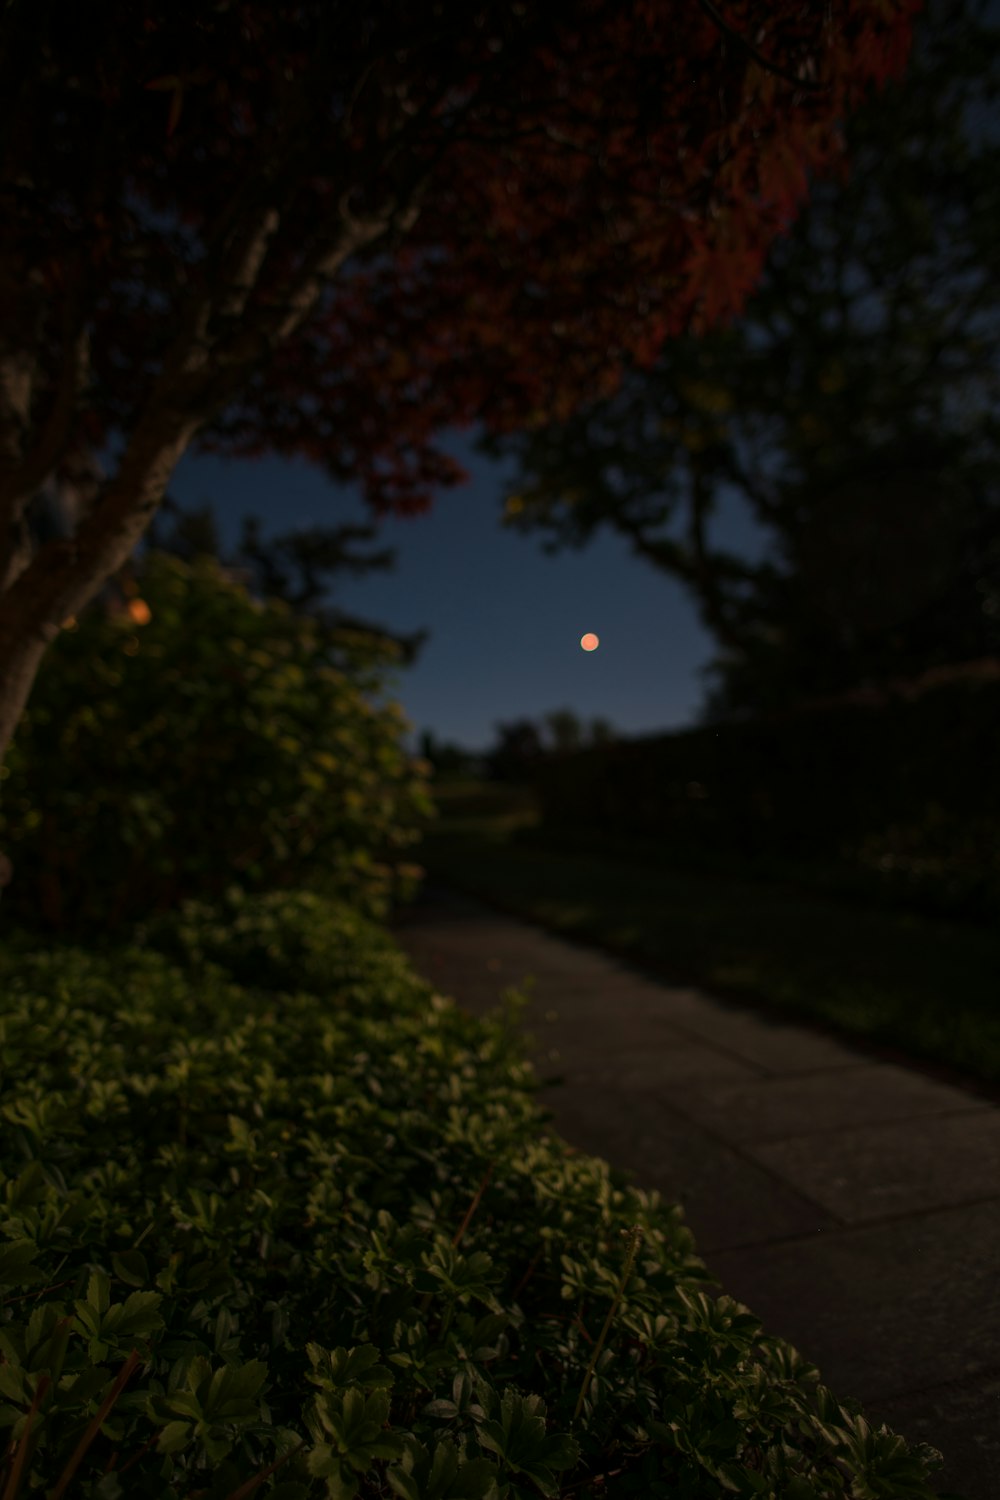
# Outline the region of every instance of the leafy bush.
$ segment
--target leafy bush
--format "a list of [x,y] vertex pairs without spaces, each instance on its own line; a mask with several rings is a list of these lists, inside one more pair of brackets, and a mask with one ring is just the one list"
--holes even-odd
[[[3,1197],[0,1249],[0,1424],[9,1434],[0,1479],[7,1500],[30,1489],[107,1500],[136,1493],[154,1500],[398,1496],[403,1500],[527,1500],[560,1494],[648,1497],[929,1500],[933,1452],[867,1425],[855,1404],[836,1400],[811,1368],[729,1297],[716,1297],[680,1213],[550,1134],[531,1097],[533,1079],[514,1026],[518,999],[490,1021],[473,1020],[414,976],[388,936],[353,911],[308,893],[231,898],[227,912],[193,907],[145,932],[146,943],[188,958],[178,966],[157,949],[0,951],[0,1187]],[[267,958],[251,988],[234,983],[249,956]]]
[[4,898],[5,914],[66,933],[117,932],[128,922],[185,898],[216,897],[233,881],[252,889],[312,884],[355,901],[374,916],[385,912],[396,881],[412,876],[406,865],[394,872],[390,862],[418,836],[419,820],[430,811],[420,765],[407,759],[400,741],[406,722],[397,705],[374,706],[392,644],[375,647],[356,633],[330,630],[275,601],[260,606],[208,558],[192,564],[153,553],[144,562],[134,613],[113,617],[92,609],[52,645],[7,759],[0,816],[0,837],[14,861],[14,880]]

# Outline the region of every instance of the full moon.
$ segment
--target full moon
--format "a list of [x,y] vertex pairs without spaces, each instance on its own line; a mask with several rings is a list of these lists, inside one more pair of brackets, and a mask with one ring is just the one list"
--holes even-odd
[[585,633],[580,640],[580,645],[583,650],[589,652],[596,650],[599,644],[599,639],[597,635],[593,633]]

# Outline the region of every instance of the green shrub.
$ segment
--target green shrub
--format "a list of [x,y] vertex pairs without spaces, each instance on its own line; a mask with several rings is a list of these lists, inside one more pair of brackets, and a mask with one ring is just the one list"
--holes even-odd
[[143,564],[137,613],[151,612],[146,624],[92,610],[52,643],[7,759],[0,810],[0,839],[14,860],[14,880],[4,896],[4,915],[69,934],[112,933],[152,910],[169,909],[183,898],[216,897],[234,881],[252,890],[313,883],[378,915],[413,868],[391,863],[414,840],[430,806],[419,766],[407,758],[400,742],[406,721],[397,705],[374,705],[393,647],[374,647],[357,633],[331,631],[275,601],[261,606],[206,558],[193,566],[155,552]]
[[[855,1404],[836,1400],[811,1368],[729,1297],[716,1297],[680,1213],[547,1131],[511,1013],[476,1021],[416,978],[386,934],[355,912],[312,895],[235,896],[224,913],[201,907],[149,926],[146,942],[190,957],[181,967],[150,946],[109,952],[0,950],[0,1293],[0,1425],[10,1437],[0,1467],[3,1495],[70,1492],[98,1500],[142,1493],[151,1500],[398,1496],[405,1500],[533,1500],[542,1495],[832,1500],[847,1496],[931,1500],[932,1451],[868,1427]],[[254,988],[235,984],[249,953],[269,959]]]

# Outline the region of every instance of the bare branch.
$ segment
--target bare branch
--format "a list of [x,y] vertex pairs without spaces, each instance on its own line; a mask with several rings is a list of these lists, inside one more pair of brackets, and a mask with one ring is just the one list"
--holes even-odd
[[765,71],[774,75],[800,89],[818,92],[827,92],[830,86],[797,76],[763,56],[754,45],[724,19],[711,0],[695,0],[699,7],[712,21],[725,37],[735,42]]
[[76,614],[91,600],[108,577],[124,564],[145,532],[164,495],[171,474],[201,423],[176,408],[165,405],[146,412],[136,425],[114,476],[105,484],[99,501],[81,522],[72,538],[45,543],[0,599],[0,615],[19,622],[25,634],[47,641],[54,638],[66,616]]
[[22,456],[30,425],[30,411],[37,364],[38,343],[44,314],[45,289],[42,274],[37,267],[28,267],[22,257],[6,257],[0,269],[0,459],[6,467],[18,463]]
[[[62,310],[62,357],[48,416],[36,441],[26,450],[31,428],[31,403],[37,376],[37,356],[33,358],[23,342],[24,328],[9,341],[6,365],[4,462],[0,471],[0,587],[7,588],[29,562],[30,548],[23,517],[29,500],[55,468],[71,437],[78,405],[88,380],[90,365],[90,338],[82,292],[82,268],[78,258],[70,272]],[[41,315],[37,311],[30,317],[36,332],[35,350],[41,330]]]
[[224,370],[226,387],[243,379],[260,361],[299,328],[315,307],[326,283],[333,278],[350,257],[370,245],[396,225],[407,227],[420,209],[412,204],[404,214],[394,213],[392,206],[373,217],[361,219],[352,218],[342,198],[338,216],[341,226],[334,232],[322,235],[295,275],[269,295],[267,304],[245,312],[242,329],[230,341],[220,344],[218,366],[220,373]]
[[269,249],[281,222],[281,215],[277,208],[269,207],[264,210],[257,222],[227,259],[218,280],[225,291],[216,316],[224,320],[237,320],[243,315],[249,298],[256,286]]
[[74,281],[64,305],[62,359],[50,410],[38,440],[0,488],[0,507],[16,496],[33,493],[53,470],[61,457],[71,436],[80,397],[84,394],[90,371],[90,332],[82,304],[78,281]]

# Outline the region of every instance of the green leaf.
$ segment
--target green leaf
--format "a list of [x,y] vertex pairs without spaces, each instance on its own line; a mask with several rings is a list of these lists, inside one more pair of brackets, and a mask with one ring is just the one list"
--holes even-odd
[[0,1286],[15,1287],[22,1287],[37,1283],[42,1277],[42,1273],[31,1264],[39,1253],[39,1246],[25,1238],[11,1240],[0,1246]]
[[165,1326],[158,1309],[163,1299],[161,1293],[136,1291],[130,1294],[123,1305],[120,1318],[115,1331],[120,1338],[143,1338]]
[[206,1418],[213,1421],[229,1421],[249,1419],[256,1415],[256,1407],[253,1401],[267,1378],[267,1365],[259,1360],[253,1360],[240,1367],[225,1366],[214,1373],[203,1401],[203,1411]]
[[157,1440],[157,1450],[163,1453],[171,1453],[179,1451],[192,1440],[194,1429],[190,1422],[174,1421],[163,1427]]
[[571,1466],[579,1458],[579,1449],[574,1439],[567,1434],[547,1435],[545,1423],[545,1404],[538,1395],[521,1395],[509,1387],[501,1398],[501,1421],[487,1420],[478,1425],[477,1434],[481,1446],[497,1453],[512,1470],[528,1474],[547,1495],[555,1488],[553,1470],[560,1471]]
[[393,1385],[393,1376],[388,1369],[379,1364],[380,1352],[373,1344],[363,1344],[347,1349],[339,1347],[330,1352],[317,1343],[307,1343],[307,1353],[314,1372],[310,1378],[334,1388],[356,1384],[365,1389]]
[[426,1448],[415,1437],[405,1439],[405,1449],[401,1463],[390,1468],[386,1475],[392,1489],[405,1500],[482,1500],[497,1480],[499,1471],[490,1460],[476,1459],[468,1462],[461,1459],[453,1442],[446,1438],[436,1445],[432,1459]]
[[112,1254],[112,1266],[116,1276],[128,1285],[141,1288],[149,1284],[150,1277],[146,1259],[140,1251],[132,1249]]
[[421,1489],[414,1477],[401,1468],[394,1466],[387,1470],[386,1477],[393,1492],[401,1497],[401,1500],[423,1500]]
[[108,1310],[110,1303],[110,1281],[106,1273],[98,1268],[93,1268],[88,1283],[87,1304],[101,1319]]

